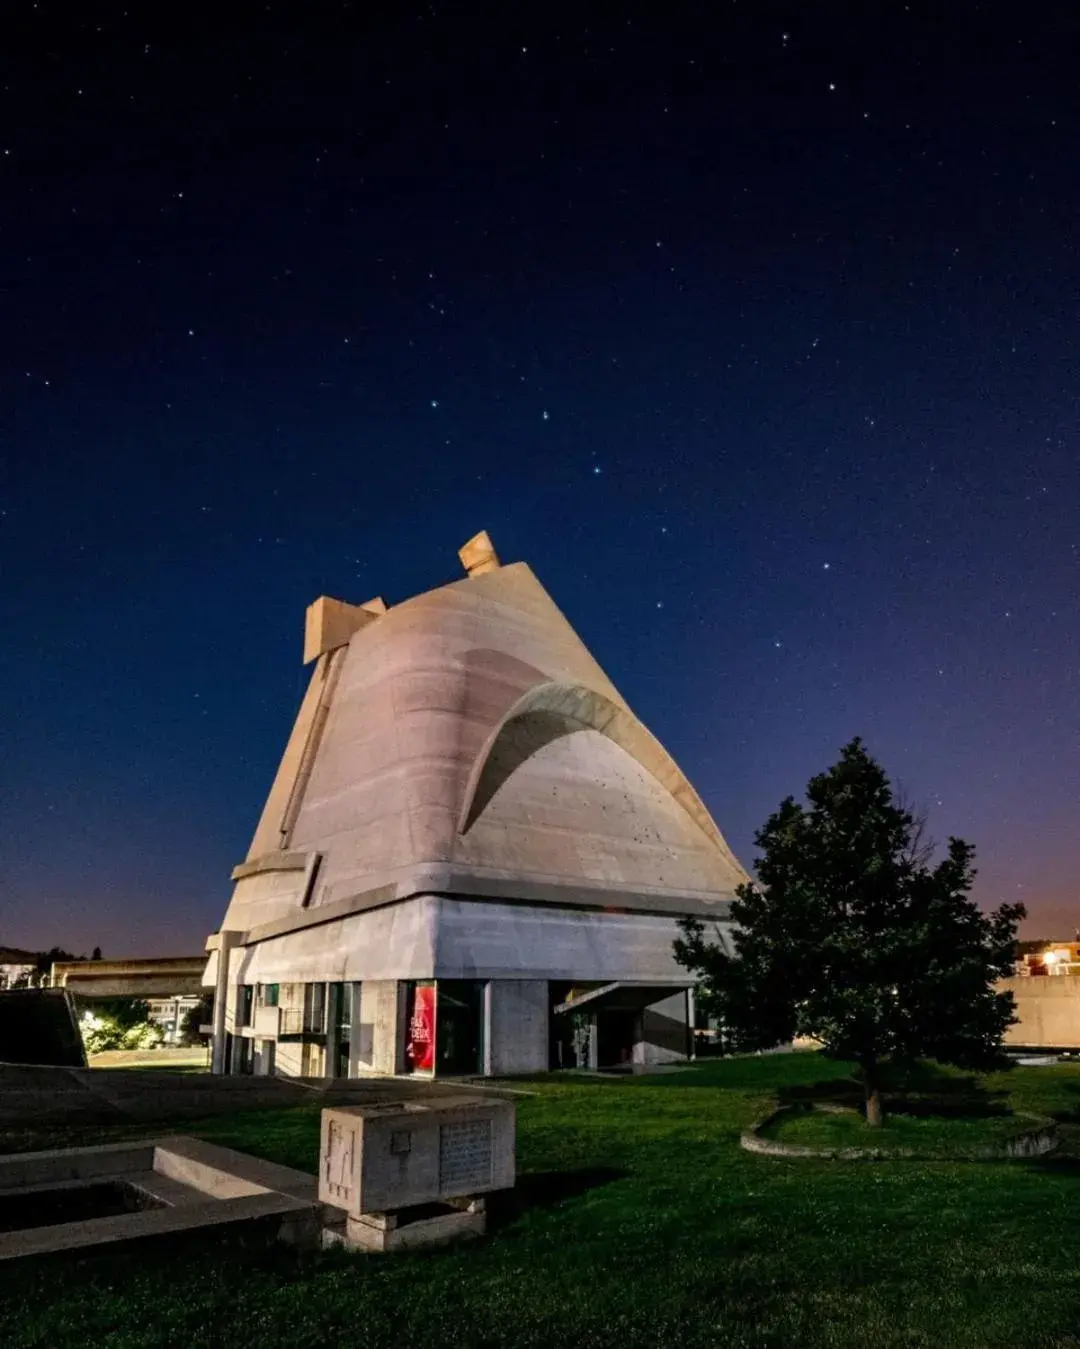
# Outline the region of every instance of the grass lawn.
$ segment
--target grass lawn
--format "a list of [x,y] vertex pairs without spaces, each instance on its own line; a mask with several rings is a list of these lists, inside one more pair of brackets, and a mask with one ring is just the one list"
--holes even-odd
[[[814,1083],[846,1076],[846,1066],[803,1054],[722,1061],[667,1076],[607,1080],[556,1078],[525,1084],[535,1095],[518,1098],[518,1195],[496,1236],[442,1252],[386,1257],[311,1255],[211,1239],[136,1253],[0,1267],[0,1345],[143,1347],[292,1346],[665,1346],[843,1346],[1025,1349],[1029,1346],[1080,1346],[1080,1155],[1005,1163],[790,1161],[746,1154],[738,1147],[738,1132],[765,1112],[773,1098],[813,1094]],[[183,1130],[314,1172],[318,1145],[318,1104],[222,1117]],[[1080,1067],[1026,1068],[978,1081],[988,1101],[1080,1122]],[[115,1137],[118,1130],[71,1135],[0,1137],[0,1150]]]
[[762,1136],[786,1143],[817,1148],[865,1148],[906,1150],[955,1158],[980,1148],[1000,1147],[1009,1139],[1034,1127],[1034,1121],[1009,1115],[953,1118],[936,1116],[920,1116],[895,1112],[887,1114],[883,1127],[870,1134],[861,1115],[811,1113],[782,1116],[761,1130]]

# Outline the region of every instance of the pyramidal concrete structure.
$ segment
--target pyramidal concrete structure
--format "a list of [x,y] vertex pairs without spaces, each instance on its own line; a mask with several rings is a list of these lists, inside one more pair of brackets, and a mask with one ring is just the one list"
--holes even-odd
[[313,672],[247,856],[233,871],[234,888],[220,931],[209,938],[205,983],[215,988],[215,1070],[334,1076],[408,1072],[470,1075],[649,1061],[686,1055],[693,1043],[690,983],[671,955],[679,916],[696,915],[725,931],[732,890],[747,877],[696,792],[657,739],[639,721],[526,564],[503,565],[483,532],[460,549],[464,578],[391,607],[378,599],[357,606],[323,596],[307,610],[304,655]]

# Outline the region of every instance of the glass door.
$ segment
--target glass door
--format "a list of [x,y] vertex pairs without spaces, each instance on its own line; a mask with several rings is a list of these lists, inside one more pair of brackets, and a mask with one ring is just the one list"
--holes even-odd
[[336,983],[331,985],[329,997],[333,1018],[328,1037],[328,1043],[334,1046],[334,1061],[332,1065],[332,1074],[336,1077],[349,1077],[352,1009],[354,985],[350,983]]
[[464,1076],[483,1074],[483,1013],[484,983],[480,981],[438,980],[438,987],[436,1049],[435,1061],[437,1074]]

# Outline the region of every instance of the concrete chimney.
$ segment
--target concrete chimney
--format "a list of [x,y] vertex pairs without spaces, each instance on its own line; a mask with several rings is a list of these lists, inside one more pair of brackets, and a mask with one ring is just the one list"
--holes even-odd
[[459,557],[469,577],[493,571],[500,567],[500,562],[489,536],[486,531],[480,531],[459,550]]
[[305,620],[304,665],[326,652],[345,645],[355,632],[386,612],[387,605],[380,597],[357,606],[322,595],[308,607]]

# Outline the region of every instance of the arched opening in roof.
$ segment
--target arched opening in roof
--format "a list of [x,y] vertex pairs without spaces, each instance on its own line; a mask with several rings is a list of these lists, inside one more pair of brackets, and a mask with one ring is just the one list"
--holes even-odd
[[467,833],[500,788],[528,758],[553,740],[583,729],[597,730],[627,752],[664,787],[705,835],[720,850],[739,874],[743,871],[700,798],[666,750],[630,711],[603,695],[580,684],[551,682],[533,687],[514,704],[488,738],[471,771],[458,824],[459,834]]

